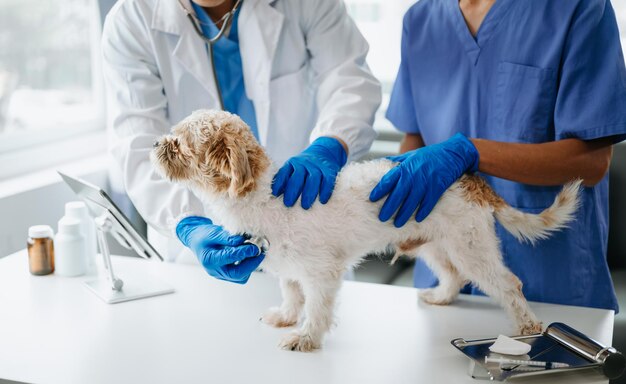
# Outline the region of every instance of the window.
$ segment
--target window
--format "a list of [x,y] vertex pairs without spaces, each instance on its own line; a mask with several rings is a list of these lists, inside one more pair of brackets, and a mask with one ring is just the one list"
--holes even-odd
[[[104,110],[100,74],[98,67],[100,27],[95,0],[55,0],[43,2],[32,0],[3,0],[0,4],[0,103],[0,157],[12,159],[10,168],[5,161],[0,168],[0,179],[59,161],[69,160],[69,152],[79,156],[86,155],[84,149],[73,145],[70,151],[63,151],[61,146],[50,144],[91,134],[96,131],[104,132]],[[19,162],[19,151],[32,150],[41,146],[40,156],[30,156]],[[37,164],[38,157],[44,157],[46,162]],[[56,147],[53,153],[45,154]],[[93,146],[89,152],[93,153]]]

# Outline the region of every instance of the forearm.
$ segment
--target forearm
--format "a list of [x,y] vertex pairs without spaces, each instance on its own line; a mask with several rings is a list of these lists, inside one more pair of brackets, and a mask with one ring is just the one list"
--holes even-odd
[[[341,139],[349,151],[349,160],[355,160],[366,154],[377,135],[372,126],[375,114],[381,102],[381,84],[373,75],[366,64],[368,44],[349,17],[343,3],[335,0],[322,0],[313,2],[303,2],[302,23],[310,56],[310,65],[317,81],[316,102],[319,110],[317,123],[311,135],[311,142],[321,136],[329,136]],[[338,43],[331,46],[328,45],[329,38]]]
[[[599,182],[606,173],[610,164],[612,153],[611,139],[604,139],[585,141],[577,139],[568,139],[538,144],[507,143],[481,139],[470,139],[480,153],[479,172],[522,183],[534,185],[561,185],[575,178],[581,178],[586,186],[592,186]],[[400,145],[400,154],[425,146],[420,134],[406,134]]]
[[[365,68],[361,68],[348,64],[343,66],[343,71],[339,68],[333,69],[319,85],[316,97],[320,110],[317,123],[311,135],[311,141],[322,136],[327,136],[339,139],[345,147],[350,159],[357,159],[366,154],[376,137],[376,133],[372,127],[375,112],[380,104],[380,85]],[[353,75],[339,74],[343,72],[351,72]]]
[[400,144],[400,152],[401,154],[424,146],[424,143],[421,134],[406,134]]
[[612,154],[612,148],[610,139],[604,139],[585,141],[577,139],[566,139],[558,141],[536,144],[507,143],[481,139],[471,139],[480,154],[479,171],[494,176],[522,183],[534,185],[560,185],[576,178],[581,178],[585,186],[592,186],[598,183],[604,176],[608,170]]

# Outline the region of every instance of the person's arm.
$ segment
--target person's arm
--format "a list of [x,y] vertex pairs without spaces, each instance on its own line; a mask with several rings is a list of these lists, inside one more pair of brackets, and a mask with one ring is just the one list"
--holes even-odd
[[[479,171],[487,174],[517,182],[534,185],[561,185],[573,179],[580,178],[585,186],[592,186],[598,183],[604,176],[608,170],[611,160],[613,138],[603,138],[589,141],[585,141],[577,139],[566,139],[558,141],[536,144],[507,143],[481,139],[470,139],[479,152]],[[400,154],[425,146],[420,134],[406,134],[401,143]]]
[[424,147],[424,144],[422,136],[420,134],[406,133],[400,144],[400,149],[398,153],[403,154],[412,150]]
[[478,150],[480,159],[479,166],[479,171],[494,176],[525,184],[551,186],[560,185],[577,178],[582,179],[585,186],[593,186],[602,180],[609,168],[612,155],[612,146],[613,140],[608,137],[594,140],[586,141],[578,139],[566,139],[558,141],[535,144],[506,143],[480,139],[470,139]]
[[342,2],[338,0],[302,1],[301,25],[310,57],[310,64],[317,82],[317,92],[316,99],[319,110],[318,121],[310,137],[311,145],[300,154],[289,159],[281,168],[275,176],[272,184],[272,192],[276,197],[284,195],[283,200],[287,207],[292,207],[301,196],[301,206],[305,209],[310,208],[318,197],[322,205],[330,199],[338,172],[349,159],[358,159],[368,151],[376,135],[372,127],[375,113],[381,101],[381,85],[372,75],[365,61],[369,46],[348,15]]
[[346,11],[344,4],[338,0],[323,0],[319,1],[302,1],[301,24],[310,58],[310,64],[317,82],[317,90],[316,99],[319,110],[318,120],[311,136],[311,142],[321,136],[330,136],[339,139],[347,148],[349,160],[358,159],[368,151],[376,135],[372,127],[375,113],[381,102],[381,87],[379,81],[373,76],[366,63],[369,46]]

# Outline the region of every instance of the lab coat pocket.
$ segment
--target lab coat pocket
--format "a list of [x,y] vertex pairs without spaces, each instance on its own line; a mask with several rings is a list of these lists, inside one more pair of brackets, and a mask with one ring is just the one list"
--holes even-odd
[[500,62],[498,68],[498,75],[497,88],[495,93],[496,113],[496,126],[510,133],[509,138],[523,142],[542,142],[554,140],[553,116],[556,93],[556,74],[554,69],[534,67],[506,62]]

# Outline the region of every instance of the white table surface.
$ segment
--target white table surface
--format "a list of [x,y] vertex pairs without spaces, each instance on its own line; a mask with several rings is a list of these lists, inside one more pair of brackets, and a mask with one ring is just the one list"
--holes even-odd
[[[28,272],[26,252],[22,252],[0,259],[0,378],[35,383],[361,383],[480,383],[467,375],[469,360],[450,344],[451,339],[459,337],[470,339],[491,337],[512,332],[511,324],[502,310],[488,298],[463,295],[451,306],[429,306],[418,301],[416,289],[346,281],[342,289],[337,314],[337,325],[327,337],[322,350],[312,353],[284,351],[277,348],[278,338],[288,330],[274,329],[257,321],[265,309],[280,302],[280,293],[276,278],[256,272],[247,284],[242,286],[218,281],[211,278],[198,266],[157,263],[133,258],[115,257],[113,262],[118,274],[128,280],[133,273],[151,274],[176,288],[175,294],[112,305],[107,305],[81,284],[86,277],[31,276]],[[564,322],[605,344],[612,343],[613,311],[533,303],[532,307],[545,324],[557,321]],[[517,382],[548,383],[608,383],[597,372],[585,372]]]

